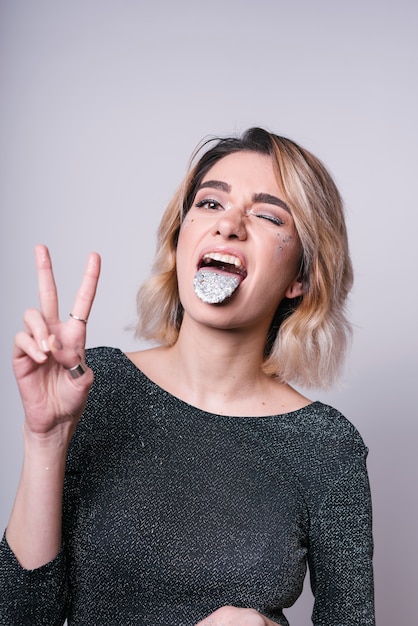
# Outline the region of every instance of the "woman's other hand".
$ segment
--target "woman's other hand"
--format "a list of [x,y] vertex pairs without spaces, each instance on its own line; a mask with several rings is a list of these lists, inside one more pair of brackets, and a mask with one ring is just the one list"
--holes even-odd
[[223,606],[201,621],[195,626],[277,626],[277,623],[274,622],[265,617],[255,610],[248,608],[239,608],[231,606]]

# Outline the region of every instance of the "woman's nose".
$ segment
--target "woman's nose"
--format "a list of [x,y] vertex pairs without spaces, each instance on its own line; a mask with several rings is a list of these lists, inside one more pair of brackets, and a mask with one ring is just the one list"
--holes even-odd
[[225,239],[236,238],[240,240],[244,240],[247,238],[247,234],[245,222],[245,216],[244,212],[236,208],[223,211],[220,214],[214,225],[212,233],[214,235],[219,235],[225,238]]

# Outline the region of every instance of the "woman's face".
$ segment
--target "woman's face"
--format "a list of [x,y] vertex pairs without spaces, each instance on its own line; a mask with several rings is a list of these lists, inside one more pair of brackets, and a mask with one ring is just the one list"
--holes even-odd
[[[278,184],[270,157],[255,152],[241,151],[222,158],[205,175],[180,229],[177,251],[177,269],[180,299],[186,314],[200,321],[225,327],[240,327],[253,324],[266,332],[280,302],[284,297],[293,298],[302,294],[302,284],[298,278],[301,248],[292,215],[284,200],[284,195]],[[232,274],[239,277],[239,286],[232,296],[220,304],[208,304],[201,301],[194,291],[193,282],[195,275],[203,266],[214,272]]]

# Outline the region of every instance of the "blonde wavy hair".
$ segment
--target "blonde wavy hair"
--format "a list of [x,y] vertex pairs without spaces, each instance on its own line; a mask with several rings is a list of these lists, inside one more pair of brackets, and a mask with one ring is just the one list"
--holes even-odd
[[263,368],[266,373],[283,381],[309,387],[327,388],[336,379],[340,372],[351,330],[345,314],[345,303],[353,281],[353,275],[341,197],[331,176],[320,160],[288,138],[276,135],[260,128],[251,128],[240,137],[218,138],[205,141],[193,154],[188,173],[164,213],[158,231],[157,252],[151,276],[141,287],[137,295],[138,321],[135,335],[167,345],[173,345],[177,339],[183,315],[183,309],[179,299],[176,270],[176,246],[181,223],[190,208],[202,179],[214,164],[225,156],[240,151],[251,151],[269,156],[272,160],[280,187],[290,208],[301,243],[300,275],[304,284],[304,294],[298,298],[282,300],[277,310],[266,338]]

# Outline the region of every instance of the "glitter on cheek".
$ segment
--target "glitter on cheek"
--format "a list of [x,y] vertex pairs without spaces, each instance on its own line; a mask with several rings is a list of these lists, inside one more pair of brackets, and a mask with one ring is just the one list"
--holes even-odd
[[194,227],[198,224],[198,219],[197,221],[196,216],[192,217],[191,215],[187,214],[186,215],[181,221],[179,231],[180,236],[182,232],[186,232],[188,233]]
[[[285,244],[286,243],[285,238],[282,237],[281,233],[280,233],[277,235],[281,243]],[[280,251],[278,252],[283,252],[284,248],[284,246],[283,245],[279,245],[277,249],[276,250]]]
[[293,246],[295,241],[293,236],[288,234],[287,235],[283,235],[279,232],[278,237],[281,243],[278,247],[279,252],[283,252],[285,247],[289,249]]
[[274,261],[282,263],[286,262],[285,260],[291,251],[291,245],[290,238],[286,236],[283,237],[279,234],[279,242],[274,251]]
[[193,218],[188,215],[187,215],[181,224],[181,229],[183,229],[187,228],[190,224],[194,222],[194,218]]

